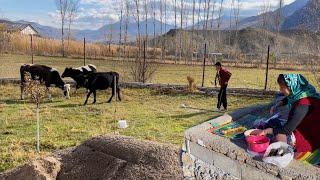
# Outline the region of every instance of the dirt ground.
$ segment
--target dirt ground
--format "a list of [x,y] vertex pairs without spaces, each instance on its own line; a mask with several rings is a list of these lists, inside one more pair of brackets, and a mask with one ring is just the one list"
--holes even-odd
[[130,137],[118,136],[99,136],[88,140],[79,146],[56,152],[50,156],[37,159],[17,168],[0,174],[0,179],[17,180],[22,179],[26,180],[45,179],[77,180],[102,179],[174,179],[182,179],[182,173],[181,162],[179,157],[180,151],[172,145],[161,144],[147,141],[141,141]]

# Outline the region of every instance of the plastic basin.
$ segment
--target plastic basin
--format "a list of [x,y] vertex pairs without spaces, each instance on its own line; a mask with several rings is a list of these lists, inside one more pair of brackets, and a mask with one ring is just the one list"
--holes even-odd
[[270,141],[268,137],[264,136],[259,136],[249,135],[251,136],[247,136],[246,139],[248,145],[248,149],[251,151],[259,153],[261,153],[265,152],[268,147],[270,143]]

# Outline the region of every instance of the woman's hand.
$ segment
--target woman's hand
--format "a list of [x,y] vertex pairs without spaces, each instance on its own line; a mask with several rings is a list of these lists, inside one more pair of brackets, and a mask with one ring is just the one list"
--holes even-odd
[[252,131],[250,135],[263,136],[265,136],[265,134],[264,130],[255,130],[253,131]]
[[250,135],[264,136],[268,134],[272,134],[273,133],[273,129],[272,128],[268,128],[264,130],[254,130],[253,133],[252,131]]

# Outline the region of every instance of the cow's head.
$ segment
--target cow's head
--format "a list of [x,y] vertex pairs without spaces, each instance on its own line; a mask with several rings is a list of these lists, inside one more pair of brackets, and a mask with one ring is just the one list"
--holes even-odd
[[64,72],[63,72],[61,77],[63,77],[61,78],[70,77],[72,72],[72,68],[65,68]]
[[63,90],[64,96],[68,99],[70,99],[70,91],[71,87],[70,84],[65,84]]

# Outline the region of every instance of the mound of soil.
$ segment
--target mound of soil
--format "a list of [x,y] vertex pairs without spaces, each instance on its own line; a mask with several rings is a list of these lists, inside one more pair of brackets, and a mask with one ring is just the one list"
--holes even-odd
[[6,172],[0,174],[0,180],[5,179],[31,179],[65,179],[69,180],[94,179],[166,179],[182,179],[182,170],[179,157],[180,151],[173,146],[146,141],[137,140],[133,138],[121,136],[100,136],[88,140],[79,146],[56,152],[51,156],[35,160],[29,163],[10,171]]

